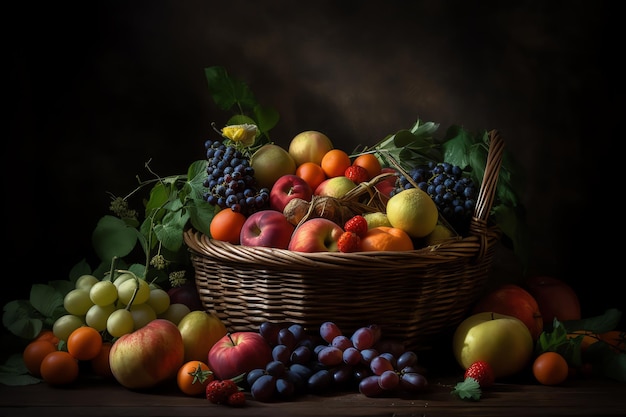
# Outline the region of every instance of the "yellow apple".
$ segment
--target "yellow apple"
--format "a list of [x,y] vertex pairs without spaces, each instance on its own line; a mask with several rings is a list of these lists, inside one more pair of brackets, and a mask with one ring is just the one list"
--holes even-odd
[[295,161],[297,166],[298,166],[306,162],[312,162],[319,165],[325,153],[334,148],[333,145],[328,136],[318,131],[308,130],[298,134],[291,140],[288,151]]
[[185,349],[185,362],[193,360],[207,362],[208,358],[208,353],[212,346],[220,339],[227,334],[227,329],[221,320],[214,313],[208,313],[204,311],[196,310],[189,313],[182,318],[178,324],[178,328],[182,336]]
[[296,163],[293,157],[285,149],[278,145],[274,144],[266,144],[259,148],[250,158],[250,164],[254,171],[254,175],[259,188],[266,188],[271,189],[277,179],[284,175],[291,174],[295,174],[296,168]]
[[523,370],[529,363],[533,354],[534,343],[528,327],[520,320],[515,317],[491,312],[482,312],[471,315],[461,322],[456,329],[453,336],[453,353],[459,365],[466,369],[475,362],[481,360],[488,362],[492,367],[496,378],[511,376]]

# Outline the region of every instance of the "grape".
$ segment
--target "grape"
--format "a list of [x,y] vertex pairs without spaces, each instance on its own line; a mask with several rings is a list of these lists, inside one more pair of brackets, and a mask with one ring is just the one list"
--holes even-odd
[[[118,297],[120,302],[125,305],[130,304],[131,300],[133,305],[142,304],[148,301],[150,294],[150,287],[146,280],[142,279],[130,279],[121,283],[118,288]],[[133,294],[136,292],[135,298],[133,300]]]
[[119,289],[120,284],[130,279],[133,279],[134,281],[134,277],[132,274],[128,273],[123,273],[118,276],[118,278],[117,276],[113,282],[115,286]]
[[273,322],[266,321],[261,324],[259,328],[259,332],[264,339],[272,346],[276,345],[278,342],[278,333],[280,329],[279,325]]
[[72,314],[78,316],[84,316],[92,305],[94,304],[91,300],[89,296],[89,291],[85,289],[81,288],[76,288],[71,290],[66,294],[64,298],[63,305],[68,314]]
[[297,342],[296,339],[295,335],[287,328],[281,328],[278,333],[278,335],[277,339],[278,343],[287,346],[288,349],[293,350],[295,347]]
[[283,378],[291,382],[294,386],[294,390],[297,392],[301,392],[305,391],[308,377],[305,378],[289,368],[285,372]]
[[300,345],[295,348],[291,354],[290,359],[291,363],[295,363],[304,364],[310,361],[312,356],[311,351],[308,346]]
[[110,335],[115,338],[120,337],[125,334],[131,333],[134,329],[134,321],[131,312],[125,309],[117,309],[111,314],[107,320],[107,330]]
[[295,337],[296,342],[299,343],[307,338],[307,335],[305,330],[303,326],[299,324],[293,324],[288,327],[288,329]]
[[255,368],[247,373],[246,377],[246,381],[249,387],[251,387],[258,378],[266,374],[265,369],[257,368]]
[[416,354],[412,351],[407,351],[403,353],[397,358],[396,367],[398,369],[403,369],[403,368],[417,364],[418,359]]
[[427,379],[421,374],[412,372],[403,372],[400,377],[400,386],[403,390],[411,392],[422,391],[427,387],[428,383]]
[[346,384],[352,380],[353,374],[353,367],[349,365],[341,365],[333,369],[332,372],[333,380],[335,384]]
[[327,346],[320,350],[317,356],[319,362],[326,366],[334,366],[338,365],[343,362],[343,351],[337,347],[331,346]]
[[267,364],[266,365],[265,370],[268,375],[271,375],[275,377],[282,377],[287,369],[285,364],[283,362],[279,361],[271,361]]
[[379,355],[371,360],[370,364],[370,368],[374,374],[380,376],[384,372],[388,370],[395,370],[395,368],[389,360],[389,359],[381,355]]
[[379,356],[388,360],[393,370],[397,368],[397,364],[396,355],[393,354],[389,352],[384,352],[379,355]]
[[375,397],[380,395],[384,393],[384,391],[381,387],[379,383],[379,375],[372,375],[366,377],[359,382],[359,392],[364,395],[368,397]]
[[375,342],[375,333],[371,328],[367,327],[361,327],[355,331],[351,337],[352,344],[358,349],[360,350],[372,348]]
[[276,385],[275,381],[276,379],[274,376],[265,374],[261,376],[255,380],[251,387],[251,393],[254,399],[261,402],[268,402],[272,400],[276,392]]
[[381,373],[378,382],[381,388],[388,391],[391,390],[395,390],[398,386],[400,382],[400,376],[393,370],[387,370]]
[[151,306],[155,313],[158,315],[166,311],[170,304],[170,298],[168,292],[160,288],[151,288],[150,293],[147,304]]
[[291,366],[290,364],[288,371],[294,375],[298,377],[299,380],[304,381],[308,381],[308,380],[313,373],[312,369],[304,365],[300,364],[292,364]]
[[343,351],[343,362],[348,365],[353,366],[358,365],[356,364],[362,363],[361,362],[363,358],[361,352],[356,347],[350,346],[352,347],[349,347]]
[[353,345],[352,341],[346,336],[342,335],[338,335],[332,340],[331,345],[343,351],[349,347],[352,347]]
[[88,274],[83,274],[85,275],[81,275],[76,281],[75,284],[75,288],[82,288],[88,290],[96,283],[99,282],[98,278],[92,275]]
[[369,367],[363,365],[359,365],[353,368],[353,377],[355,381],[359,382],[363,380],[365,378],[372,375],[372,372]]
[[102,280],[104,281],[99,281],[92,286],[89,291],[89,296],[92,302],[97,305],[102,306],[113,304],[117,300],[118,296],[118,289],[112,282],[107,280]]
[[317,356],[318,356],[320,351],[327,347],[328,345],[319,344],[314,347],[313,351],[316,357]]
[[67,339],[72,332],[79,327],[86,325],[81,317],[71,314],[67,314],[60,317],[54,322],[53,327],[53,334],[60,340],[67,341]]
[[333,381],[333,377],[331,373],[328,369],[321,369],[310,376],[308,380],[307,386],[311,392],[318,393],[325,390],[330,387]]
[[341,335],[342,333],[338,326],[332,322],[325,322],[320,325],[320,335],[322,339],[328,343],[332,343],[333,339],[337,336]]
[[374,337],[374,341],[373,345],[377,343],[380,339],[382,334],[382,330],[380,326],[376,324],[372,324],[367,327],[372,331]]
[[85,323],[89,326],[95,329],[100,332],[101,331],[105,331],[108,317],[116,310],[115,304],[111,304],[104,306],[94,304],[87,312],[85,316]]
[[365,349],[360,351],[362,358],[362,363],[369,365],[369,364],[374,357],[379,356],[379,352],[376,349],[372,348],[368,348],[370,349]]
[[295,392],[295,387],[294,383],[290,380],[286,378],[278,378],[275,383],[276,387],[276,391],[280,397],[285,398],[292,398]]
[[134,331],[144,326],[157,318],[157,315],[152,308],[147,304],[139,304],[137,305],[133,303],[130,309],[134,324]]
[[291,359],[291,355],[292,353],[290,349],[286,346],[282,344],[277,344],[272,350],[272,356],[275,361],[280,361],[285,364],[289,364]]

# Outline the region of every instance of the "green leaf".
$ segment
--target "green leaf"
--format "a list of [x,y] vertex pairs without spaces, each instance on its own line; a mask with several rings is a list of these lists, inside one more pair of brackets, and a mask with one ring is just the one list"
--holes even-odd
[[261,134],[265,135],[269,140],[269,131],[276,126],[279,120],[279,114],[277,110],[273,108],[268,107],[264,107],[260,105],[256,105],[253,109],[253,113],[256,120],[256,124]]
[[84,257],[82,260],[73,266],[69,273],[69,278],[72,283],[75,283],[78,278],[83,275],[92,274],[91,268]]
[[256,100],[252,92],[246,84],[240,81],[230,78],[225,68],[218,66],[205,68],[205,74],[210,92],[214,101],[219,108],[223,110],[228,110],[235,106],[241,107],[254,108]]
[[476,379],[469,377],[471,378],[465,378],[464,381],[457,383],[453,389],[451,393],[455,395],[464,400],[478,401],[481,398],[482,392],[480,385]]
[[622,315],[622,311],[612,308],[607,310],[601,315],[574,321],[566,321],[562,322],[564,328],[566,328],[569,333],[580,330],[585,330],[597,334],[605,333],[612,330],[615,330],[620,323]]
[[164,247],[172,251],[177,251],[182,247],[183,241],[183,232],[189,218],[189,214],[180,210],[176,211],[172,211],[168,212],[163,219],[163,223],[155,226],[154,230],[157,237]]
[[135,229],[126,225],[124,221],[116,217],[109,215],[104,215],[99,221],[92,235],[92,245],[99,259],[105,261],[109,261],[115,257],[123,258],[131,252],[137,243],[137,234]]
[[44,317],[57,317],[60,311],[64,311],[63,304],[65,295],[74,287],[69,280],[64,282],[59,281],[51,282],[47,285],[41,284],[33,284],[31,288],[30,297],[30,304]]

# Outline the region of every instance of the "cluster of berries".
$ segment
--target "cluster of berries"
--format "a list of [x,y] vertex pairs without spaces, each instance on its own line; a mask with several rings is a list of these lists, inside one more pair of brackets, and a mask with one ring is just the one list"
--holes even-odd
[[349,219],[344,225],[344,232],[338,240],[337,245],[339,251],[345,253],[358,252],[360,249],[361,239],[367,234],[368,226],[366,219],[360,215],[356,215]]

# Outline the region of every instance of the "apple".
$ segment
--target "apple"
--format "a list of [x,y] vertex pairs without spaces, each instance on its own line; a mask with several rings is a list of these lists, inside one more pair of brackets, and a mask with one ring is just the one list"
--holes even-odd
[[544,327],[552,328],[555,317],[558,321],[581,320],[581,309],[579,299],[572,287],[565,282],[557,278],[549,276],[533,276],[526,279],[525,285],[528,289],[529,293],[533,295],[537,302],[540,310],[543,317]]
[[272,360],[272,350],[269,344],[258,332],[246,331],[240,331],[242,332],[228,333],[216,342],[210,350],[207,358],[209,367],[214,373],[216,378],[221,380],[230,379],[258,368],[264,369],[268,363]]
[[338,176],[336,177],[328,178],[320,183],[313,193],[315,195],[331,197],[338,198],[342,197],[348,192],[357,186],[352,180],[345,176]]
[[[390,176],[375,184],[375,188],[382,194],[387,197],[391,197],[391,192],[396,188],[395,184],[398,176]],[[398,174],[397,170],[393,168],[386,167],[381,169],[381,173],[391,173]]]
[[302,178],[294,174],[286,174],[277,179],[270,191],[270,208],[282,212],[287,204],[294,198],[299,198],[307,201],[311,200],[313,193],[310,185]]
[[337,223],[325,218],[318,217],[307,220],[295,229],[291,237],[288,249],[293,251],[310,253],[315,252],[338,252],[337,243],[344,230]]
[[312,162],[319,165],[324,155],[330,150],[334,148],[332,143],[328,136],[318,131],[309,130],[298,133],[291,141],[288,148],[288,153],[292,156],[295,161],[297,166],[299,166],[306,162]]
[[536,300],[530,293],[520,286],[515,284],[504,284],[490,291],[478,300],[473,309],[473,313],[488,312],[493,312],[513,316],[521,320],[528,328],[534,341],[538,339],[543,330],[543,321],[539,306]]
[[292,156],[284,149],[278,145],[274,144],[266,144],[258,148],[250,158],[250,165],[254,170],[254,176],[257,182],[258,188],[264,188],[271,189],[278,178],[287,174],[295,174],[296,168],[296,163]]
[[168,320],[157,318],[139,329],[119,337],[112,345],[109,355],[109,359],[111,371],[116,380],[123,386],[129,389],[138,390],[151,388],[168,380],[175,378],[179,369],[184,364],[184,346],[183,339],[177,325]]
[[244,223],[240,235],[240,244],[244,246],[255,246],[285,249],[288,247],[293,231],[294,233],[295,226],[289,222],[282,212],[270,209],[266,209],[254,213],[249,216]]
[[227,329],[217,315],[203,311],[192,311],[179,320],[178,327],[182,337],[185,350],[185,362],[195,360],[205,362],[207,358],[208,353],[213,345],[227,333]]
[[530,363],[533,354],[534,344],[532,337],[528,328],[522,321],[515,317],[492,312],[482,312],[471,315],[462,321],[455,330],[452,343],[453,353],[460,366],[466,369],[476,361],[483,360],[489,363],[493,369],[496,378],[511,376],[521,371]]

